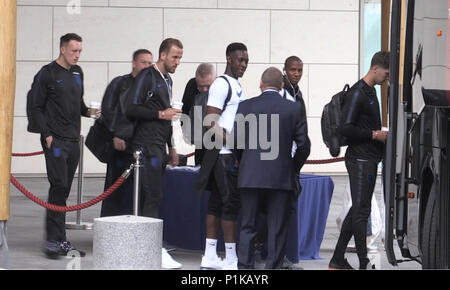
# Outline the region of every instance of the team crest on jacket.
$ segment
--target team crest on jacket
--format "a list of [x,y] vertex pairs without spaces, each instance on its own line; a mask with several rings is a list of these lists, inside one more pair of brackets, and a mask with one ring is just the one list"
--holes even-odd
[[73,72],[73,75],[77,84],[80,86],[82,85],[82,81],[81,78],[80,73],[76,72]]

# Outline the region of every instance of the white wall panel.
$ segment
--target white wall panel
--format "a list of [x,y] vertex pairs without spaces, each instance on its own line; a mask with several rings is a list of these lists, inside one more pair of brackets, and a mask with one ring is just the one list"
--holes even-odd
[[310,71],[309,82],[310,86],[309,105],[308,112],[310,117],[321,117],[323,106],[331,100],[332,96],[344,88],[345,84],[353,85],[358,79],[358,65],[310,65]]
[[17,62],[16,67],[16,90],[15,95],[14,116],[26,116],[26,97],[28,92],[31,88],[34,76],[38,73],[42,66],[48,64],[48,62]]
[[138,7],[148,7],[179,8],[217,8],[217,0],[109,0],[111,6],[115,6]]
[[18,6],[23,5],[44,6],[63,6],[68,7],[66,6],[72,7],[77,5],[80,4],[81,8],[85,6],[108,6],[108,0],[18,0],[17,3]]
[[357,12],[332,12],[334,13],[319,11],[272,11],[271,24],[271,62],[283,62],[286,55],[299,55],[307,63],[341,63],[358,64],[358,24],[359,18]]
[[153,51],[159,48],[159,44],[162,40],[162,9],[140,8],[98,8],[86,7],[81,14],[68,15],[66,8],[56,7],[54,18],[54,53],[56,56],[59,51],[59,37],[68,32],[74,32],[79,34],[83,39],[83,52],[80,61],[129,61],[132,54],[137,48],[148,48]]
[[107,70],[107,63],[84,62],[80,62],[79,64],[83,71],[84,75],[84,101],[89,108],[91,101],[95,101],[100,102],[102,99],[104,91],[108,83],[107,79],[108,75]]
[[19,25],[17,27],[17,60],[38,61],[47,60],[52,58],[52,7],[21,7],[19,6],[17,10],[17,21]]
[[281,1],[265,0],[248,0],[244,1],[238,0],[218,0],[218,8],[229,8],[252,9],[289,9],[293,10],[300,9],[305,10],[309,8],[309,0],[285,0]]
[[225,50],[228,44],[232,42],[242,42],[247,45],[252,62],[269,62],[270,47],[270,15],[268,11],[219,10],[166,9],[164,15],[164,36],[178,38],[183,42],[184,50],[183,60],[187,62],[223,62],[225,57]]
[[[194,76],[196,67],[202,62],[214,63],[218,76],[225,71],[225,49],[230,42],[242,42],[247,45],[250,61],[247,71],[240,81],[248,98],[260,95],[259,83],[262,72],[271,65],[282,69],[284,61],[288,56],[297,55],[304,61],[304,73],[300,84],[306,104],[312,148],[311,159],[331,158],[322,140],[320,129],[320,117],[324,104],[346,83],[354,83],[358,80],[359,1],[355,0],[249,0],[245,1],[227,0],[79,0],[82,8],[78,11],[67,5],[78,1],[60,0],[18,0],[18,15],[17,68],[13,152],[29,152],[41,150],[38,135],[26,132],[27,119],[25,112],[26,96],[34,76],[40,68],[59,56],[59,37],[68,32],[76,32],[84,38],[80,64],[85,74],[85,100],[88,106],[91,100],[100,101],[107,85],[113,78],[131,72],[131,55],[136,49],[146,48],[153,52],[156,62],[160,43],[166,37],[180,38],[184,45],[184,56],[180,65],[172,76],[174,83],[174,100],[181,100],[187,81]],[[45,173],[45,160],[40,156],[13,160],[12,169],[14,173]],[[102,174],[106,171],[105,164],[99,163],[86,148],[85,153],[85,172]],[[343,163],[323,165],[305,165],[304,172],[346,172]],[[177,123],[173,131],[179,153],[190,153],[195,149],[182,141],[181,131]],[[86,135],[94,119],[82,118],[82,134]]]
[[[26,153],[42,151],[42,148],[40,144],[40,135],[36,134],[28,133],[26,129],[28,122],[26,117],[14,117],[13,140],[12,153]],[[20,173],[46,173],[45,160],[42,154],[37,156],[29,157],[13,157],[11,163],[11,174]]]
[[340,10],[355,11],[359,11],[359,1],[357,0],[310,0],[310,9],[313,10]]
[[119,76],[131,73],[132,69],[131,61],[129,62],[117,62],[111,63],[113,62],[108,63],[108,78],[107,82],[108,84],[115,78]]

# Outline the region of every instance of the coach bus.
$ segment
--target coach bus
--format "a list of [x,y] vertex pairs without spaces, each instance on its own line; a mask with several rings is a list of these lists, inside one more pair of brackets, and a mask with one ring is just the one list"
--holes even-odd
[[[423,269],[448,269],[450,262],[450,186],[450,19],[450,0],[393,0],[391,10],[390,50],[391,54],[390,82],[388,99],[389,133],[386,148],[384,187],[386,207],[386,224],[385,247],[389,263],[393,265],[406,261],[416,261],[421,263]],[[395,240],[403,258],[396,257],[394,249]]]

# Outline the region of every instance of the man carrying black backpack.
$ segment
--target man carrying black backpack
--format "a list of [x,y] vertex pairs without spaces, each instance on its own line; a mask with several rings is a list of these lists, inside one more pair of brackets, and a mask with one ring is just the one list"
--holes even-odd
[[370,69],[366,76],[355,84],[345,98],[342,109],[342,122],[338,132],[347,138],[348,146],[345,157],[346,166],[349,176],[352,201],[352,206],[342,224],[341,231],[333,256],[329,264],[329,269],[353,269],[344,257],[348,242],[354,236],[360,269],[366,269],[369,262],[367,255],[366,235],[367,223],[371,208],[371,201],[377,175],[378,163],[382,160],[384,146],[387,136],[387,131],[381,131],[381,121],[379,104],[374,86],[381,84],[389,79],[389,52],[378,52],[373,56]]
[[[82,49],[82,39],[78,34],[68,33],[60,38],[60,55],[56,60],[45,66],[36,74],[30,91],[27,97],[28,131],[40,134],[42,147],[45,155],[47,174],[50,185],[48,202],[55,205],[64,206],[69,195],[74,175],[80,158],[79,141],[81,125],[81,120],[80,116],[89,117],[97,114],[99,110],[86,107],[83,98],[84,91],[83,80],[83,73],[81,67],[77,65]],[[43,251],[48,258],[54,259],[64,256],[76,249],[67,241],[65,227],[65,213],[46,210],[46,240]],[[82,258],[86,252],[77,250]]]
[[[200,105],[203,101],[205,106],[202,106],[202,110],[206,110],[206,105],[209,89],[215,78],[215,74],[214,65],[207,63],[201,63],[196,70],[195,77],[190,79],[187,84],[184,92],[182,102],[183,102],[182,113],[185,115],[190,117],[190,124],[185,124],[182,123],[183,134],[185,138],[190,144],[195,145],[193,133],[195,129],[194,124],[194,115],[197,111],[193,110],[195,105]],[[204,148],[196,146],[195,153],[195,166],[200,165],[204,152]],[[201,115],[206,114],[206,111],[202,112],[198,111]],[[197,135],[203,137],[202,133]],[[187,126],[183,127],[183,124]]]
[[[144,69],[150,67],[153,61],[153,56],[151,52],[145,49],[140,49],[133,52],[132,69],[132,73],[114,78],[106,89],[102,102],[102,116],[100,120],[106,126],[113,136],[113,142],[114,150],[107,164],[107,169],[105,181],[105,190],[110,187],[133,162],[133,153],[130,145],[134,130],[134,123],[127,118],[125,114],[127,101],[126,99],[128,91],[132,86],[137,75]],[[133,178],[128,178],[126,182],[102,202],[101,217],[130,214],[132,214],[132,202],[133,182]]]
[[[237,218],[240,207],[240,197],[237,188],[237,166],[236,159],[231,150],[226,146],[227,140],[227,134],[231,133],[239,103],[246,98],[238,79],[244,76],[249,60],[247,48],[243,43],[232,43],[227,46],[226,53],[227,66],[224,74],[218,77],[210,87],[207,105],[207,117],[210,121],[208,132],[212,133],[210,140],[205,140],[205,148],[208,149],[205,153],[195,185],[197,192],[203,192],[206,188],[211,189],[206,220],[206,232],[205,251],[201,263],[201,268],[222,269],[228,270],[237,269],[236,239],[235,235]],[[223,262],[217,255],[217,239],[221,226],[223,230],[225,246],[225,258]]]

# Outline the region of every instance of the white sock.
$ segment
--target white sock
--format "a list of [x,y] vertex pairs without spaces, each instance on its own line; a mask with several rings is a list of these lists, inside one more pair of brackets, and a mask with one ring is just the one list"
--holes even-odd
[[216,252],[217,244],[217,239],[206,239],[205,250],[205,256],[211,259],[214,259],[217,255],[217,250]]
[[236,247],[236,243],[225,243],[225,245],[226,257],[225,257],[227,261],[233,261],[237,260]]

